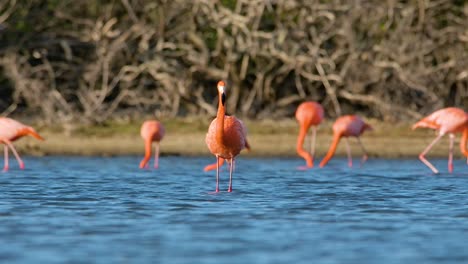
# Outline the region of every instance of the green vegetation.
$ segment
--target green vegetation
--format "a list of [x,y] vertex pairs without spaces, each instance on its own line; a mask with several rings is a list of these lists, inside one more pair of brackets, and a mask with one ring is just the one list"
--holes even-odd
[[341,114],[356,113],[379,120],[412,121],[430,112],[445,106],[464,106],[468,104],[466,73],[468,67],[466,27],[468,4],[464,1],[442,1],[429,5],[408,1],[390,2],[374,1],[350,5],[348,1],[296,0],[275,2],[223,0],[217,1],[191,1],[185,0],[163,1],[90,1],[51,0],[19,1],[7,0],[1,13],[5,19],[0,36],[0,76],[1,84],[0,111],[7,109],[14,116],[26,115],[47,123],[83,123],[100,124],[105,127],[126,114],[125,120],[139,120],[149,113],[155,113],[159,119],[213,115],[215,107],[214,84],[221,78],[228,83],[229,100],[228,111],[239,116],[258,120],[266,117],[290,118],[298,104],[305,100],[316,100],[324,105],[327,117],[334,118]]
[[[437,109],[449,106],[467,107],[468,103],[468,64],[466,26],[468,19],[468,5],[466,1],[439,1],[427,5],[426,1],[369,1],[350,4],[348,0],[274,1],[193,1],[185,0],[95,1],[47,0],[19,1],[7,0],[0,10],[0,44],[0,112],[27,123],[36,123],[41,131],[65,142],[69,147],[48,142],[32,148],[39,153],[139,153],[139,126],[145,117],[157,118],[165,124],[168,132],[166,148],[170,153],[190,154],[206,152],[203,137],[217,107],[215,84],[221,79],[227,82],[227,112],[245,120],[255,149],[251,154],[294,155],[294,143],[297,130],[294,113],[299,103],[310,99],[323,104],[327,121],[318,134],[327,143],[332,120],[342,114],[360,114],[377,127],[368,137],[377,139],[372,146],[386,151],[374,150],[373,155],[408,155],[394,140],[419,150],[421,135],[424,139],[432,137],[432,132],[410,130],[408,124]],[[196,144],[189,150],[180,138],[190,138]],[[396,148],[393,154],[385,143]],[[75,139],[86,143],[73,143]]]
[[[98,126],[81,126],[68,133],[47,127],[39,127],[39,133],[45,137],[47,141],[41,142],[28,137],[15,143],[20,151],[32,155],[99,155],[103,156],[122,155],[142,155],[143,143],[139,133],[141,122],[125,123],[110,123]],[[416,158],[422,150],[435,136],[432,130],[420,129],[412,132],[408,123],[391,124],[370,120],[375,131],[367,132],[362,136],[362,140],[368,150],[371,157],[399,158],[404,157]],[[288,119],[274,121],[270,120],[257,121],[251,120],[244,120],[248,130],[248,138],[253,151],[241,153],[245,156],[284,156],[293,157],[297,156],[295,150],[298,128],[296,121]],[[205,137],[209,124],[206,120],[177,118],[163,120],[166,130],[166,135],[162,142],[162,155],[210,155],[205,143]],[[323,157],[329,146],[332,136],[331,121],[327,121],[318,128],[317,149],[317,154],[319,158]],[[430,153],[430,157],[446,157],[448,150],[448,136],[438,144]],[[361,155],[360,150],[355,140],[350,139],[354,155]],[[344,143],[338,148],[337,155],[345,155]],[[309,138],[305,143],[305,147],[308,148]]]
[[221,0],[222,5],[232,10],[234,10],[236,6],[237,2],[237,0]]

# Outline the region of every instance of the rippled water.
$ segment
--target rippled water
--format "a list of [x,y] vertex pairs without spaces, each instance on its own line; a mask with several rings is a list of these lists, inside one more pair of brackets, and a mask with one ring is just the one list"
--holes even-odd
[[[222,170],[221,185],[223,193],[211,194],[215,187],[215,174],[202,172],[203,165],[213,162],[214,158],[161,157],[159,170],[137,170],[139,157],[94,158],[76,157],[49,157],[37,158],[25,157],[26,170],[20,172],[12,161],[12,171],[0,175],[0,262],[5,263],[468,263],[468,167],[461,159],[455,162],[455,175],[443,174],[435,176],[417,160],[370,160],[363,169],[347,169],[344,159],[333,159],[327,168],[299,171],[294,168],[304,163],[299,159],[255,159],[239,158],[234,179],[234,193],[227,193],[228,173],[226,169]],[[434,161],[442,171],[446,171],[446,160]]]

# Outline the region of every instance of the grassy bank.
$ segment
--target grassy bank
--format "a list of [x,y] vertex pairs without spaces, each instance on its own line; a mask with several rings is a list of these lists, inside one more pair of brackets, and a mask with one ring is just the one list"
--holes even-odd
[[[38,131],[45,137],[47,141],[41,142],[31,138],[21,139],[15,143],[20,153],[34,155],[101,155],[105,156],[120,155],[141,155],[143,151],[143,143],[139,133],[141,122],[135,123],[110,123],[103,126],[95,126],[89,127],[79,126],[67,131],[58,128],[42,127],[37,127]],[[389,158],[408,157],[416,157],[435,136],[434,131],[423,129],[412,131],[409,124],[402,123],[392,124],[374,121],[370,120],[375,131],[368,132],[362,137],[362,141],[366,147],[371,157],[385,157]],[[258,121],[245,121],[249,131],[248,136],[252,148],[252,152],[242,152],[247,156],[296,156],[295,147],[298,130],[297,122],[293,119],[277,121],[268,120]],[[166,136],[161,144],[162,155],[210,155],[204,141],[206,133],[210,120],[190,119],[171,119],[162,121],[166,128]],[[319,158],[323,157],[329,146],[331,139],[331,120],[321,125],[318,131],[317,146],[317,154]],[[437,156],[444,157],[448,155],[448,137],[446,137],[429,153],[433,157]],[[355,139],[350,139],[351,147],[354,155],[360,155],[360,150]],[[337,151],[337,155],[344,155],[345,151],[344,144],[340,144]],[[461,157],[457,145],[456,150],[456,157]],[[305,141],[305,147],[309,145],[309,139]],[[460,141],[458,136],[456,144]]]

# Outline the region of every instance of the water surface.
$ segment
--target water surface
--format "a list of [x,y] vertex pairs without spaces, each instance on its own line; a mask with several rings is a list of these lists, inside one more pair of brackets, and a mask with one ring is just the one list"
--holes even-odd
[[[455,173],[435,176],[417,160],[371,160],[361,169],[347,169],[345,159],[333,159],[326,168],[303,171],[296,170],[303,162],[299,159],[263,159],[239,158],[234,177],[234,193],[227,193],[228,171],[224,168],[221,178],[221,194],[211,194],[215,187],[215,172],[205,173],[201,170],[205,164],[214,162],[214,158],[161,157],[159,170],[138,170],[139,157],[45,157],[39,158],[25,157],[26,170],[20,171],[12,160],[10,172],[0,174],[0,262],[5,263],[451,263],[468,263],[468,167],[462,159],[455,162]],[[437,160],[433,163],[443,172],[447,171],[446,160]]]

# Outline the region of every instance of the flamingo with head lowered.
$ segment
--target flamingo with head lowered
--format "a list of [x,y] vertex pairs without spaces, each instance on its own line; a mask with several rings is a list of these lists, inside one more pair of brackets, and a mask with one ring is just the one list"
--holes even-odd
[[232,182],[233,168],[235,163],[235,159],[242,149],[249,146],[246,140],[246,129],[242,122],[234,116],[225,116],[226,108],[225,109],[226,100],[226,87],[224,81],[219,81],[217,85],[218,95],[218,109],[216,118],[211,123],[208,130],[205,141],[211,153],[216,156],[216,164],[217,168],[216,177],[216,192],[219,192],[219,166],[221,162],[220,159],[228,160],[231,165],[230,168],[230,176],[228,192],[232,192]]
[[[315,148],[316,134],[317,126],[321,123],[323,119],[324,113],[323,107],[318,103],[309,101],[311,102],[302,102],[298,107],[295,114],[297,121],[299,122],[300,128],[299,134],[297,140],[296,150],[299,156],[301,156],[306,162],[306,167],[299,167],[302,168],[312,168],[314,165],[313,161],[315,152]],[[312,127],[312,134],[311,138],[310,153],[303,149],[304,140],[307,134],[310,127]]]
[[165,130],[163,125],[159,122],[155,120],[148,120],[143,123],[141,129],[140,134],[144,141],[145,147],[145,155],[143,159],[140,163],[140,168],[146,168],[149,160],[151,156],[152,143],[155,142],[155,151],[154,164],[154,168],[159,168],[159,148],[160,142],[163,138],[165,134]]
[[0,140],[4,145],[4,167],[3,171],[7,172],[9,168],[8,155],[8,147],[12,151],[16,158],[18,162],[20,169],[24,169],[24,163],[17,152],[12,143],[12,142],[17,140],[22,137],[29,135],[39,140],[45,140],[31,127],[23,124],[17,121],[10,118],[4,117],[0,117]]
[[372,130],[371,126],[363,121],[359,116],[355,115],[347,115],[338,118],[335,122],[333,126],[333,140],[331,145],[326,155],[320,163],[320,168],[324,167],[333,156],[336,150],[338,144],[341,138],[344,137],[346,138],[346,147],[348,159],[348,166],[352,168],[352,159],[349,145],[348,141],[348,137],[356,137],[359,144],[363,152],[363,156],[361,162],[361,166],[364,164],[368,156],[366,151],[359,137],[367,130]]
[[413,125],[412,129],[421,128],[430,128],[438,131],[438,135],[423,151],[419,156],[419,159],[435,173],[440,172],[424,157],[431,149],[444,135],[448,133],[450,141],[449,146],[448,169],[451,174],[453,171],[453,149],[455,133],[463,133],[460,145],[461,152],[468,158],[468,151],[467,147],[468,135],[468,115],[463,109],[452,107],[440,109],[425,117]]

